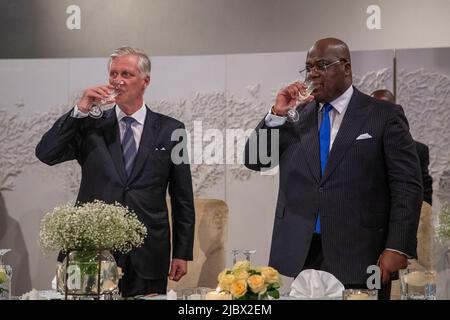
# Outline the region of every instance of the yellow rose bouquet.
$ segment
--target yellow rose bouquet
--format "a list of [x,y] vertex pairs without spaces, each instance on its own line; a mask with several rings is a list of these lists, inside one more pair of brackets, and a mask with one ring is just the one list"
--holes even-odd
[[279,289],[281,285],[281,280],[280,275],[277,270],[271,267],[252,267],[248,260],[236,262],[232,269],[227,268],[218,275],[218,285],[221,291],[230,292],[234,300],[258,300],[270,298],[275,299],[279,299]]

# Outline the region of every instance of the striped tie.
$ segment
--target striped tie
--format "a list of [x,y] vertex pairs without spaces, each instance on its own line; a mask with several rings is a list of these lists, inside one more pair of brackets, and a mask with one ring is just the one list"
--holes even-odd
[[134,160],[136,156],[137,151],[136,149],[136,145],[132,129],[131,127],[133,122],[135,122],[134,118],[125,116],[121,120],[126,126],[124,135],[122,141],[123,161],[124,159],[125,169],[128,177],[130,177],[131,172],[133,167]]

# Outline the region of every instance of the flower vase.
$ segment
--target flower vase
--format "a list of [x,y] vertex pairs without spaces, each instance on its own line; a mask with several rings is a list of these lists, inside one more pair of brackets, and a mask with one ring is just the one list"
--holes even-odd
[[4,254],[5,254],[11,250],[9,249],[0,249],[0,300],[9,300],[11,297],[11,289],[12,269],[10,265],[8,265],[4,264],[2,259]]
[[72,298],[81,297],[88,297],[99,298],[103,296],[111,295],[117,292],[119,278],[119,274],[116,262],[112,254],[108,250],[98,251],[89,251],[75,250],[69,252],[63,262],[57,267],[57,285],[58,291],[65,295],[67,300],[68,295]]
[[0,300],[9,300],[11,297],[11,288],[12,268],[8,265],[6,265],[0,264]]

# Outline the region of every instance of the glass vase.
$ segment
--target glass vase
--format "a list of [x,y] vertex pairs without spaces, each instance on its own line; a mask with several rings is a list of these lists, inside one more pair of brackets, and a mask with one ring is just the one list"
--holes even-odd
[[12,268],[11,266],[4,263],[3,262],[3,256],[8,252],[12,250],[8,249],[0,249],[0,300],[9,300],[11,297],[11,286],[12,272]]
[[0,264],[0,300],[9,300],[11,297],[11,288],[12,268],[8,265],[6,265]]
[[117,292],[119,277],[117,265],[113,256],[108,250],[98,251],[79,251],[70,251],[62,263],[57,267],[57,287],[59,292],[72,298],[81,297],[89,297],[100,298],[109,295],[110,297]]

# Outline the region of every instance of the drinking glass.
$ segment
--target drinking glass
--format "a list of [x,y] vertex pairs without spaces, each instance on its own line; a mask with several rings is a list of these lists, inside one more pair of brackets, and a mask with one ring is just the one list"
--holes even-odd
[[244,259],[250,262],[251,260],[251,255],[255,253],[257,251],[253,249],[243,249],[241,250],[237,249],[233,249],[232,251],[231,249],[233,256],[233,265],[237,262],[239,255],[243,254],[242,255],[246,258]]
[[103,107],[111,103],[114,98],[120,93],[119,88],[120,90],[120,86],[124,84],[124,83],[123,79],[119,81],[112,81],[111,84],[115,88],[110,92],[109,96],[103,99],[97,104],[92,105],[92,106],[89,112],[89,116],[93,118],[98,119],[102,117],[103,115],[103,111],[102,107]]
[[232,250],[233,260],[233,266],[237,261],[238,257],[241,252],[241,250],[237,249],[232,249],[231,252]]
[[[304,83],[307,87],[306,89],[299,91],[299,94],[297,98],[297,103],[301,103],[305,100],[310,96],[314,89],[314,86],[312,82],[308,80],[305,80]],[[297,110],[298,104],[297,104],[287,112],[287,121],[293,123],[298,121],[299,119],[299,114]]]
[[255,253],[257,251],[253,249],[244,249],[243,251],[242,249],[242,253],[244,254],[246,260],[250,262],[251,262],[251,255]]
[[401,292],[401,300],[436,300],[436,272],[431,270],[421,270],[412,268],[408,268],[399,271],[400,282]]
[[345,289],[343,292],[343,300],[378,300],[378,291],[376,290],[362,289]]

